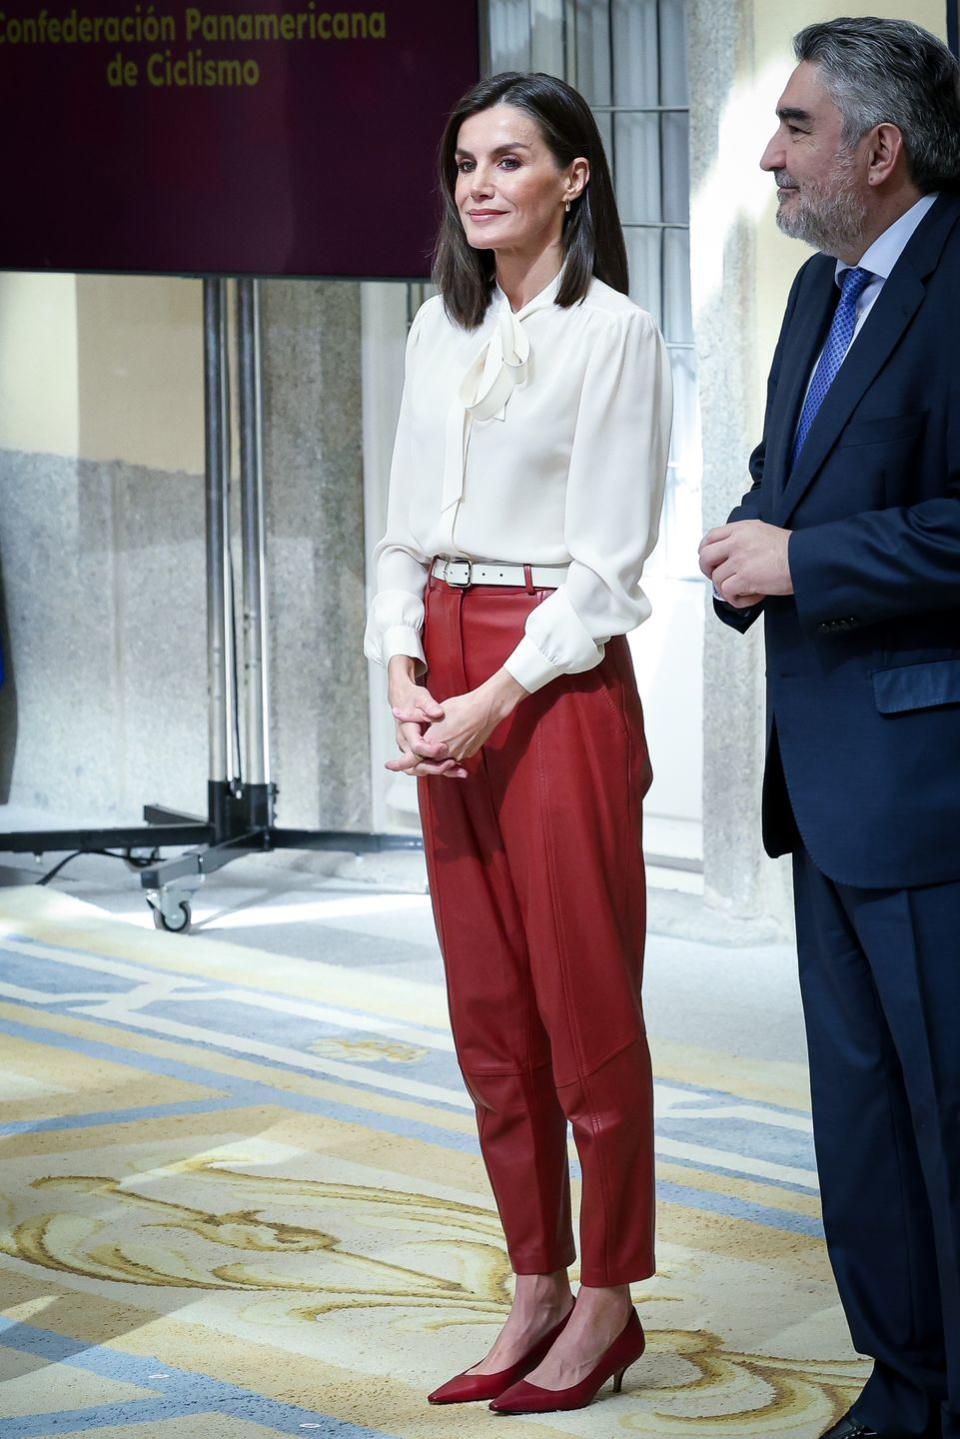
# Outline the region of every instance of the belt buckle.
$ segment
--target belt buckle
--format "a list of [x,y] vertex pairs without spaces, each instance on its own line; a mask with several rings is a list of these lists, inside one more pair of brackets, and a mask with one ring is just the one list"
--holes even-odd
[[[468,559],[460,560],[454,560],[449,558],[444,561],[444,571],[442,577],[446,583],[452,587],[465,588],[472,586],[472,561]],[[450,574],[450,567],[455,565],[465,565],[467,570],[467,578],[463,580],[453,579]]]

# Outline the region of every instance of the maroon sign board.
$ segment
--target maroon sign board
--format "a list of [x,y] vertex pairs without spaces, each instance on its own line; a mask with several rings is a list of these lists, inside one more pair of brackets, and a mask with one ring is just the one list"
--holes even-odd
[[10,0],[0,11],[0,132],[4,137],[5,214],[0,230],[0,269],[416,279],[426,276],[438,213],[434,161],[446,114],[479,74],[478,0],[231,0],[189,5],[180,0],[46,0]]

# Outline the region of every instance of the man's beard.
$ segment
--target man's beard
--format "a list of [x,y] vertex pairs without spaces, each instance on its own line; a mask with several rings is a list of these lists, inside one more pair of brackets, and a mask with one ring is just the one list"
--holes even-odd
[[[825,254],[835,257],[854,247],[863,233],[866,220],[866,207],[858,191],[855,173],[856,162],[852,150],[840,150],[836,156],[837,164],[829,191],[811,182],[807,182],[788,211],[780,204],[776,218],[778,226],[788,236],[802,240]],[[782,171],[775,176],[779,182]]]

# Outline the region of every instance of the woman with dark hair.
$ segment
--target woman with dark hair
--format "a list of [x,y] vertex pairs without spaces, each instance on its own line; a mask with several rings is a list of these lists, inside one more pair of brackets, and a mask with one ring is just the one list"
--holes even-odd
[[[580,1408],[643,1353],[644,1337],[628,1286],[654,1273],[652,1083],[640,998],[646,913],[640,808],[651,778],[640,705],[625,634],[650,614],[638,579],[657,534],[668,452],[672,389],[666,351],[652,318],[628,299],[626,258],[609,172],[595,122],[583,98],[556,77],[509,73],[484,81],[467,94],[450,117],[439,155],[444,212],[434,267],[440,294],[420,308],[410,332],[385,536],[376,551],[377,592],[368,621],[366,653],[387,665],[400,757],[387,767],[417,776],[429,878],[460,1068],[476,1108],[481,1148],[501,1218],[517,1286],[508,1320],[486,1358],[430,1395],[435,1404],[488,1398],[500,1413]],[[566,1270],[574,1259],[566,1136],[570,1120],[582,1170],[580,1290],[574,1307]]]

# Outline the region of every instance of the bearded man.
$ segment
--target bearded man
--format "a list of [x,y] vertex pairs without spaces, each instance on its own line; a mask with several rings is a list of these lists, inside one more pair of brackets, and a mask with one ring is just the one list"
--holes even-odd
[[771,856],[792,852],[799,957],[825,1232],[834,1272],[855,1346],[875,1362],[864,1391],[828,1438],[960,1439],[960,124],[957,61],[938,39],[911,22],[861,17],[810,26],[795,38],[797,66],[777,106],[778,127],[760,162],[778,185],[778,226],[819,250],[795,277],[770,374],[763,437],[748,465],[754,483],[726,524],[705,535],[700,567],[713,580],[718,617],[742,632],[764,615],[767,658],[768,748],[762,803],[764,844]]

